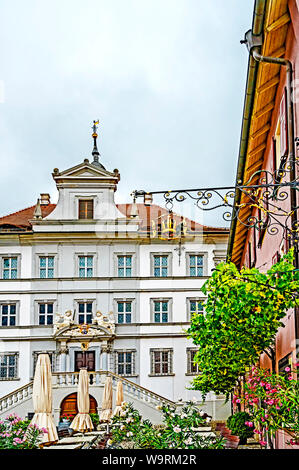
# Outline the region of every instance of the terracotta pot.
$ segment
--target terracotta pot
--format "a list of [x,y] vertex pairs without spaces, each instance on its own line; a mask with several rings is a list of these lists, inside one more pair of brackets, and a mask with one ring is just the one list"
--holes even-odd
[[225,423],[217,423],[216,426],[215,430],[218,431],[220,431],[225,428],[226,424],[225,426]]

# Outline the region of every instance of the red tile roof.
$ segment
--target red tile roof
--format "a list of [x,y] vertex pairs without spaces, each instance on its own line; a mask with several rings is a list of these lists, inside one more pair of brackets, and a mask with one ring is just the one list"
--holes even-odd
[[[147,206],[143,204],[137,204],[138,211],[139,217],[141,220],[140,230],[145,231],[151,228],[152,219],[157,224],[161,223],[161,219],[163,220],[169,215],[169,211],[165,208],[154,204]],[[202,225],[188,218],[178,214],[173,213],[173,220],[178,224],[185,220],[187,225],[188,229],[196,232],[209,231],[221,231],[228,232],[229,229],[221,227],[214,227]],[[117,204],[118,209],[125,215],[129,215],[131,210],[132,204]]]
[[[0,226],[5,229],[5,228],[14,230],[18,229],[23,230],[31,230],[32,228],[30,221],[33,217],[34,212],[36,205],[32,206],[0,218]],[[137,204],[139,217],[141,221],[140,227],[140,231],[148,231],[152,226],[152,221],[153,219],[157,226],[163,218],[169,214],[168,210],[159,206],[153,204],[149,206],[145,206],[144,204]],[[229,229],[221,227],[216,227],[204,226],[190,219],[185,218],[186,223],[189,230],[197,232],[208,231],[215,231],[228,232]],[[45,217],[49,215],[55,208],[57,204],[49,204],[47,205],[41,205],[42,216]],[[131,210],[132,204],[117,204],[118,209],[125,215],[129,215]],[[179,225],[183,220],[183,216],[173,213],[173,218]]]
[[[27,208],[13,213],[6,216],[0,218],[0,226],[7,225],[17,227],[21,229],[26,230],[31,229],[31,225],[29,221],[33,219],[33,215],[36,205]],[[44,217],[50,214],[55,208],[57,204],[50,204],[46,205],[41,205],[41,210],[43,218]]]

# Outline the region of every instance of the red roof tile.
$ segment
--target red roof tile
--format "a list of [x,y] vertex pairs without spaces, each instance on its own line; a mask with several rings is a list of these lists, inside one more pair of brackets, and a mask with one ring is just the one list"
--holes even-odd
[[[33,219],[33,215],[36,205],[27,208],[8,215],[0,218],[0,225],[9,225],[20,228],[25,229],[30,229],[31,227],[29,220]],[[57,204],[50,204],[46,205],[41,205],[41,210],[43,218],[44,217],[50,214],[55,208]]]
[[[152,221],[153,219],[157,226],[163,218],[169,214],[168,210],[159,206],[153,204],[149,206],[145,206],[144,204],[137,204],[139,216],[139,220],[141,220],[140,229],[142,231],[148,231],[152,226]],[[33,214],[36,206],[32,206],[0,218],[0,226],[9,226],[23,230],[30,230],[32,226],[30,222],[33,218]],[[219,231],[228,232],[229,229],[221,227],[216,227],[204,226],[187,218],[185,218],[186,223],[189,230],[197,232],[206,231]],[[42,216],[45,217],[49,215],[55,208],[57,204],[49,204],[47,205],[41,205]],[[132,204],[117,204],[118,209],[125,215],[129,215],[131,210]],[[173,213],[173,218],[177,224],[181,223],[183,220],[183,216]]]

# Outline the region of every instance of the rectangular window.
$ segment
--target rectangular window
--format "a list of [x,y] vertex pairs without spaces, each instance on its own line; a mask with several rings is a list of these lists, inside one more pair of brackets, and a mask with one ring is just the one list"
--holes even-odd
[[93,200],[79,200],[79,219],[93,219]]
[[189,275],[197,277],[198,276],[203,276],[203,255],[189,255]]
[[168,275],[168,255],[155,255],[153,256],[154,262],[154,276],[157,277],[167,277]]
[[168,375],[172,374],[172,357],[173,353],[172,349],[163,349],[159,350],[152,350],[150,351],[151,355],[151,375]]
[[135,351],[116,351],[115,356],[115,362],[116,360],[115,369],[117,374],[123,376],[130,376],[135,374]]
[[93,311],[93,303],[91,302],[79,302],[78,305],[78,323],[81,324],[90,324],[92,323]]
[[132,302],[130,301],[120,301],[118,302],[117,303],[117,320],[119,324],[127,323],[131,323],[132,319]]
[[39,303],[38,306],[39,321],[39,325],[52,325],[53,323],[53,317],[54,313],[53,312],[53,308],[54,304],[52,303]]
[[3,257],[2,260],[2,273],[3,279],[16,279],[17,277],[17,257]]
[[18,353],[1,353],[0,356],[0,380],[5,380],[16,379],[17,377]]
[[204,312],[203,303],[204,302],[203,300],[191,299],[189,301],[189,320],[191,320],[193,314],[194,315],[201,314]]
[[119,255],[118,258],[118,277],[131,277],[132,275],[132,255]]
[[54,276],[54,256],[40,256],[39,259],[39,274],[40,278],[53,278]]
[[198,350],[197,349],[189,348],[187,350],[187,374],[196,375],[198,375],[199,371],[198,370],[198,365],[194,363],[194,357]]
[[167,300],[161,300],[163,301],[158,300],[154,300],[153,302],[154,308],[154,315],[153,319],[155,323],[167,323],[169,320],[169,301]]
[[94,276],[93,275],[93,256],[79,256],[79,277],[85,278]]
[[1,318],[1,325],[4,326],[15,326],[16,324],[16,304],[3,304],[0,306]]

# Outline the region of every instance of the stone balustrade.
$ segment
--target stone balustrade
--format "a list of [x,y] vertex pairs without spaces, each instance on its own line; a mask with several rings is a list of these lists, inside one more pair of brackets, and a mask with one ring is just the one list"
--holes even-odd
[[[174,402],[151,391],[125,378],[119,376],[109,371],[97,371],[93,372],[89,372],[89,387],[104,387],[107,376],[112,377],[112,386],[114,390],[116,390],[117,382],[122,379],[124,394],[133,399],[143,403],[152,407],[155,407],[164,403],[171,405],[175,404]],[[12,408],[28,399],[32,398],[33,388],[33,381],[5,396],[0,399],[0,413],[6,413]],[[57,389],[66,388],[71,388],[76,393],[79,379],[79,372],[56,372],[52,374],[53,392]]]

